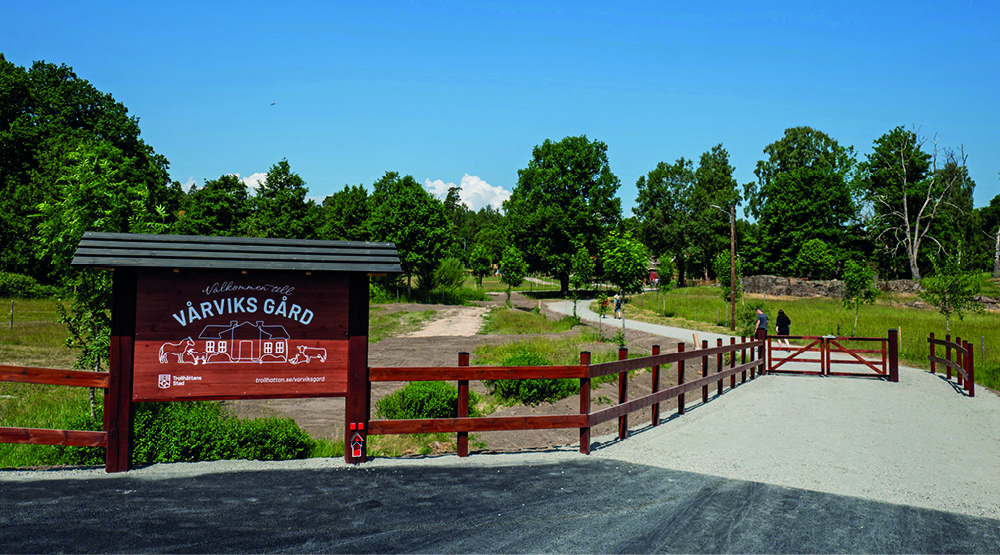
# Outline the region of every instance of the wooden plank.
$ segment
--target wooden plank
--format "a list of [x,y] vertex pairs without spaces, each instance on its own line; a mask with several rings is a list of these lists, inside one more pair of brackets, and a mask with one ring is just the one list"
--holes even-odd
[[572,414],[567,415],[503,417],[454,418],[446,419],[370,421],[368,434],[379,435],[423,433],[443,433],[553,429],[586,427],[589,421],[586,415]]
[[97,431],[54,430],[48,429],[0,427],[0,443],[27,444],[75,446],[88,447],[106,447],[108,432]]
[[960,372],[965,375],[965,371],[961,364],[955,361],[950,360],[943,358],[935,356],[929,356],[928,360],[932,362],[943,364]]
[[252,253],[242,250],[221,249],[205,250],[157,250],[133,248],[125,249],[91,248],[78,248],[75,257],[110,257],[132,259],[148,259],[153,260],[183,258],[188,259],[208,259],[253,260],[332,262],[367,263],[392,263],[399,260],[394,252],[379,254],[345,251],[336,253],[328,252],[302,253],[288,252],[295,250],[276,247],[269,248],[256,247]]
[[689,360],[706,356],[715,356],[726,353],[739,351],[744,348],[760,347],[765,343],[762,341],[756,341],[743,344],[730,345],[690,351],[685,351],[624,360],[591,365],[590,369],[592,378],[621,372],[647,368],[657,365],[673,364],[682,360]]
[[538,379],[561,378],[585,378],[588,367],[583,365],[568,365],[564,366],[523,366],[513,367],[491,366],[454,367],[370,367],[370,382],[396,381],[436,381],[500,379]]
[[108,388],[110,374],[103,372],[51,369],[15,366],[0,366],[0,381],[12,382],[99,388]]
[[245,262],[238,260],[197,260],[185,258],[167,259],[138,259],[134,258],[126,259],[111,257],[82,257],[73,259],[72,264],[79,266],[122,267],[126,266],[139,267],[225,269],[286,270],[337,272],[384,273],[400,273],[400,264],[367,264],[300,262],[272,262],[264,260],[253,260]]
[[307,245],[353,246],[384,247],[396,249],[394,243],[390,242],[344,241],[297,239],[285,239],[242,237],[216,236],[194,236],[184,235],[120,233],[87,231],[82,237],[81,244],[87,244],[99,242],[115,243],[119,242],[127,244],[137,241],[142,241],[154,243],[212,244],[255,245],[271,245],[276,244],[292,246]]
[[748,368],[763,365],[763,360],[759,360],[725,370],[721,375],[713,374],[667,388],[658,392],[649,394],[622,404],[607,408],[590,414],[590,426],[594,426],[621,416],[650,406],[681,395],[687,392],[698,389],[717,380],[742,371]]

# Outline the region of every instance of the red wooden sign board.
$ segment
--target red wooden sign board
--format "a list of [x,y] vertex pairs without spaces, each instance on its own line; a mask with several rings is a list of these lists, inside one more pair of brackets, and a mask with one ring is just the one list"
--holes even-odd
[[132,401],[339,396],[347,395],[349,278],[347,274],[308,275],[304,272],[253,272],[200,270],[185,271],[182,277],[168,269],[154,268],[138,270]]

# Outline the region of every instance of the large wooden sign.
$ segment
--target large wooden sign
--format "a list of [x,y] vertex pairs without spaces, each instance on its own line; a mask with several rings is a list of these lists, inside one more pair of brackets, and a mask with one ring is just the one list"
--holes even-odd
[[137,284],[133,401],[330,396],[347,395],[349,274],[292,272],[185,270],[181,275],[166,268],[139,269]]

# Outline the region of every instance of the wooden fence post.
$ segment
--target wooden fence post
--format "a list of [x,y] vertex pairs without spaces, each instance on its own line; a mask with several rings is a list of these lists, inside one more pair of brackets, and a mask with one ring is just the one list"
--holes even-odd
[[935,362],[933,359],[935,356],[935,345],[933,341],[935,337],[932,331],[929,338],[930,347],[931,367],[931,374],[936,374],[936,369]]
[[[651,388],[651,393],[655,393],[659,391],[660,365],[657,364],[652,367]],[[651,425],[655,427],[659,425],[659,403],[654,403],[652,406],[652,410]],[[653,345],[651,355],[657,357],[660,353],[660,345]]]
[[[707,355],[702,355],[702,377],[707,377],[708,373],[708,359]],[[707,404],[708,400],[708,387],[707,383],[702,386],[702,402]],[[708,340],[702,340],[702,344],[701,348],[705,351],[708,347]]]
[[[746,364],[747,360],[747,354],[746,349],[744,346],[741,350],[741,365]],[[747,371],[743,370],[741,374],[741,383],[746,383],[747,379]],[[741,335],[740,340],[741,344],[745,344],[747,341],[746,337],[742,336]]]
[[[731,369],[735,368],[736,363],[735,362],[736,357],[735,350],[729,352],[729,368]],[[730,377],[730,389],[734,389],[736,386],[736,375],[732,374]],[[735,337],[730,337],[730,346],[735,348],[736,339]]]
[[[677,361],[678,380],[677,381],[678,385],[684,383],[684,359]],[[685,394],[681,392],[678,396],[678,415],[683,415],[685,411]],[[677,352],[682,354],[684,351],[684,342],[678,343]]]
[[975,396],[974,367],[974,345],[970,342],[966,342],[965,345],[967,352],[967,356],[965,357],[966,363],[966,367],[965,365],[967,375],[966,384],[966,388],[970,398]]
[[[619,404],[623,404],[627,401],[628,393],[628,372],[619,372]],[[619,417],[619,439],[626,439],[628,434],[628,415],[627,413]],[[628,358],[628,352],[627,348],[619,348],[619,360],[624,360]]]
[[[945,347],[946,351],[946,355],[945,359],[949,362],[951,361],[951,341],[950,334],[946,334],[946,343]],[[952,375],[952,370],[950,365],[946,365],[946,378],[951,381]]]
[[[960,367],[964,368],[964,362],[965,356],[962,348],[963,346],[963,342],[960,337],[956,336],[955,342],[956,346],[955,355],[956,353],[956,362]],[[958,372],[956,377],[959,387],[964,386],[963,376],[961,372]]]
[[[721,353],[717,355],[717,373],[721,373],[723,369],[723,356]],[[717,395],[721,396],[723,392],[723,380],[724,379],[720,378],[717,385]],[[723,347],[723,342],[722,338],[717,338],[717,347]]]
[[894,329],[890,329],[888,332],[888,356],[889,376],[890,382],[898,383],[899,379],[898,372],[898,330]]
[[[458,418],[467,418],[469,415],[469,380],[458,380]],[[457,449],[459,457],[468,457],[468,431],[461,431],[457,433]],[[459,352],[458,367],[468,367],[470,363],[470,354],[467,352]]]
[[[580,379],[580,414],[589,416],[590,410],[591,382],[589,368],[592,353],[585,351],[580,353],[580,364],[588,367],[586,377]],[[588,425],[579,429],[580,439],[580,453],[585,454],[590,454],[590,433],[591,429]]]

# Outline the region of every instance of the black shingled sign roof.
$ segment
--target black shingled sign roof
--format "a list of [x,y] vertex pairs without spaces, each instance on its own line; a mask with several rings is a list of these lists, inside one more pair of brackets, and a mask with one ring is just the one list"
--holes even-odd
[[397,250],[393,243],[228,237],[220,237],[86,232],[80,242],[71,264],[78,266],[105,267],[145,267],[321,271],[382,274],[401,273]]

